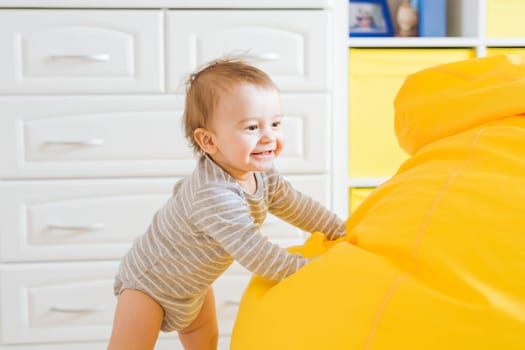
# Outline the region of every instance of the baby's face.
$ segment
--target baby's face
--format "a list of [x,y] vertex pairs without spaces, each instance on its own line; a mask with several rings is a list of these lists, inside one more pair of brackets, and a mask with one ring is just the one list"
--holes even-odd
[[240,85],[221,97],[212,120],[211,130],[215,137],[216,151],[211,157],[225,170],[235,178],[242,178],[251,174],[255,171],[263,171],[272,167],[274,159],[280,154],[283,144],[281,103],[278,91],[273,88],[264,88],[245,83]]

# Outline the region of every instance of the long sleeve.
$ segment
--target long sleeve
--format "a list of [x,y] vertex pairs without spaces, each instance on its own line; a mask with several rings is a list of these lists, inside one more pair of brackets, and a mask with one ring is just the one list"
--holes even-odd
[[274,170],[268,174],[270,178],[271,187],[269,203],[269,211],[273,214],[306,232],[311,232],[318,231],[326,234],[329,239],[336,239],[345,235],[345,222],[338,217],[338,216],[310,197],[294,189],[292,185]]
[[229,254],[237,261],[251,272],[272,280],[279,281],[293,273],[310,261],[298,254],[291,254],[276,244],[272,243],[260,232],[259,225],[254,222],[245,200],[237,187],[232,184],[225,187],[223,183],[221,186],[207,186],[199,191],[193,204],[193,214],[192,221],[198,230],[211,237]]

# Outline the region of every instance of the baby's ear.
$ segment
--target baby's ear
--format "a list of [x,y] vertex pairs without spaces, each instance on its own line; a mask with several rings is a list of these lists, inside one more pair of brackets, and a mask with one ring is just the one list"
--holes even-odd
[[217,150],[217,148],[214,141],[214,136],[212,132],[203,128],[197,128],[194,132],[193,136],[195,140],[200,147],[202,151],[208,154],[214,154]]

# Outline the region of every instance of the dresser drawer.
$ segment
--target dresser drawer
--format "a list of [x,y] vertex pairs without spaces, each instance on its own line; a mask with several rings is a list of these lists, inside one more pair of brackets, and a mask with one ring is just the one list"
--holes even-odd
[[168,199],[176,179],[108,180],[22,181],[0,183],[0,210],[3,218],[0,222],[0,261],[12,262],[23,261],[45,261],[120,258],[130,246],[132,240],[146,231],[154,214]]
[[158,176],[178,174],[189,174],[194,167],[195,162],[192,151],[182,133],[181,122],[183,100],[179,97],[150,97],[144,96],[139,99],[131,97],[84,97],[6,98],[0,99],[0,109],[2,113],[0,120],[0,178],[47,178],[117,176]]
[[[15,262],[99,259],[109,259],[120,258],[130,246],[133,239],[144,232],[149,225],[155,212],[165,204],[177,179],[172,177],[162,179],[136,179],[13,181],[0,183],[0,209],[4,219],[0,221],[0,261]],[[270,215],[262,228],[263,233],[277,243],[288,245],[301,243],[304,238],[302,231]],[[293,185],[322,203],[328,205],[328,177],[321,175],[311,176],[287,176]]]
[[0,10],[0,74],[0,93],[7,94],[43,93],[47,94],[54,93],[68,94],[81,93],[107,93],[160,92],[164,89],[163,70],[163,21],[162,12],[157,10],[5,10]]
[[[116,97],[60,97],[24,98],[18,97],[0,98],[0,159],[0,178],[42,178],[121,176],[165,176],[190,174],[195,165],[195,158],[182,131],[183,96],[142,96],[138,98]],[[311,140],[327,138],[330,132],[329,103],[327,94],[315,94],[303,96],[290,94],[282,97],[285,120],[284,125],[287,143],[283,152],[276,163],[280,171],[288,173],[322,173],[327,171],[329,166],[328,145],[324,142],[313,144]]]
[[117,300],[114,296],[112,287],[118,264],[110,263],[42,264],[31,266],[3,266],[0,270],[0,299],[2,307],[0,311],[1,323],[1,343],[15,344],[41,342],[83,341],[109,339],[115,306]]
[[169,11],[167,25],[169,76],[169,91],[183,92],[184,82],[189,72],[213,59],[226,55],[244,54],[250,62],[266,71],[274,80],[282,91],[327,91],[329,86],[329,58],[330,50],[327,49],[330,41],[329,34],[330,18],[326,11],[307,11],[259,10],[255,11],[245,10],[226,10],[200,11]]
[[[31,266],[23,265],[5,266],[0,269],[0,299],[2,307],[0,311],[1,339],[0,343],[12,344],[42,342],[89,341],[109,339],[117,299],[113,294],[114,277],[118,269],[118,262],[91,262],[89,263],[58,263],[42,264]],[[220,336],[230,336],[242,294],[251,276],[247,274],[243,275],[234,275],[224,274],[213,285],[215,297]],[[162,334],[161,338],[176,337],[176,333]]]

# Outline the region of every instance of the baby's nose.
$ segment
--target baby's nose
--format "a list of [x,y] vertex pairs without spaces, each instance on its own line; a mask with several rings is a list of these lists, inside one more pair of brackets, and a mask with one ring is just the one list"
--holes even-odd
[[277,135],[276,131],[275,131],[270,128],[266,129],[264,129],[261,139],[263,140],[267,140],[272,141],[276,139],[276,135]]

